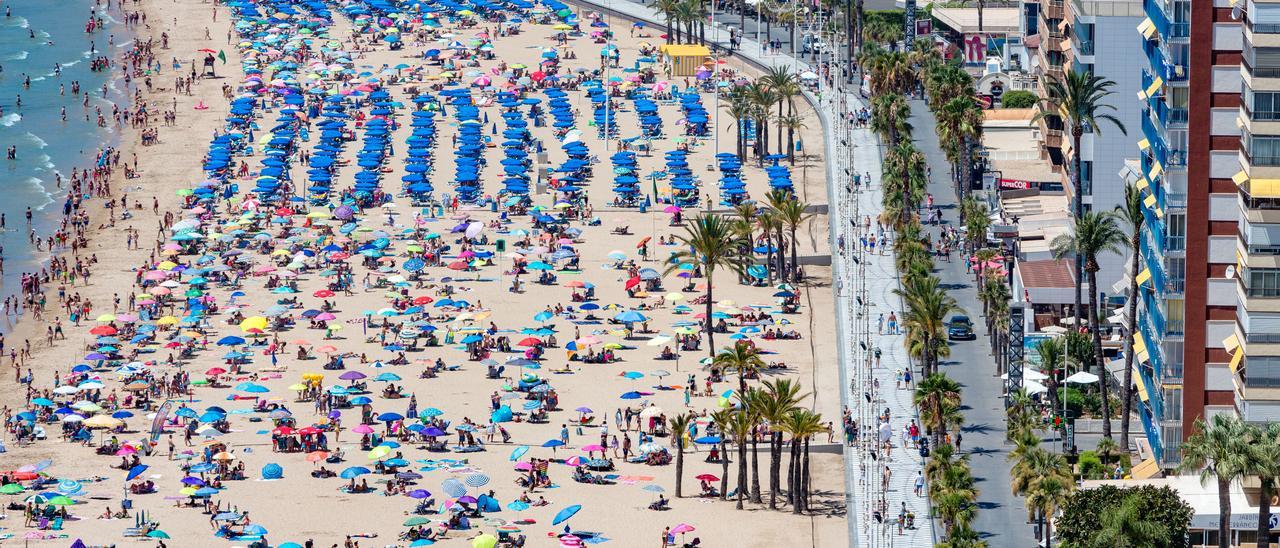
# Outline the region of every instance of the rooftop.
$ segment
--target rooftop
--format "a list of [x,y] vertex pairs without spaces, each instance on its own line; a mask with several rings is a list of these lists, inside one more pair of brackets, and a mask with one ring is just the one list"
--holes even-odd
[[[978,8],[942,8],[938,7],[932,10],[933,16],[950,29],[966,35],[979,33],[978,24]],[[981,29],[983,33],[1020,33],[1020,8],[985,8],[983,12],[983,25]]]
[[1065,259],[1055,260],[1020,261],[1017,267],[1023,286],[1029,289],[1046,288],[1044,289],[1074,288],[1075,279],[1073,274],[1074,270],[1072,261]]

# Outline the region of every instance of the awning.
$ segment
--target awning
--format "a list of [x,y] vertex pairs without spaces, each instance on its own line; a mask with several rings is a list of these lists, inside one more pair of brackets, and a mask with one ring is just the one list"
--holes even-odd
[[1130,473],[1130,477],[1135,480],[1142,480],[1151,478],[1160,472],[1161,468],[1154,457],[1145,460],[1131,468]]
[[1232,176],[1233,182],[1239,186],[1249,181],[1249,177],[1246,171],[1242,170]]
[[1146,93],[1145,91],[1141,89],[1137,91],[1137,96],[1140,101],[1147,101],[1149,97]]
[[1162,219],[1164,215],[1164,213],[1162,209],[1158,205],[1152,209],[1157,219]]
[[1160,89],[1164,82],[1160,76],[1156,76],[1152,82],[1145,90],[1146,94],[1149,96],[1155,96]]
[[1137,363],[1135,361],[1133,368],[1133,380],[1138,392],[1139,396],[1142,401],[1149,401],[1149,394]]
[[1234,374],[1238,373],[1238,369],[1243,358],[1245,353],[1244,351],[1237,351],[1232,357],[1232,358],[1228,364],[1230,371]]
[[1148,17],[1143,20],[1137,28],[1140,34],[1144,36],[1144,38],[1150,40],[1155,33],[1156,29],[1153,21]]
[[1239,348],[1239,340],[1237,334],[1234,333],[1227,338],[1223,340],[1224,347],[1228,353],[1234,353],[1237,348]]
[[1144,338],[1140,332],[1134,332],[1133,347],[1135,357],[1139,361],[1145,361],[1148,359],[1147,352],[1147,346]]
[[1154,180],[1162,174],[1163,170],[1163,166],[1156,160],[1153,164],[1148,176],[1150,179]]
[[1149,184],[1148,180],[1144,177],[1140,177],[1136,185],[1139,190],[1149,190]]
[[1280,179],[1251,179],[1249,182],[1249,193],[1252,197],[1259,198],[1280,198]]
[[1148,208],[1154,208],[1156,205],[1156,198],[1152,193],[1146,196],[1143,202]]
[[1148,139],[1144,138],[1137,142],[1137,144],[1141,150],[1145,151],[1150,147],[1150,143]]
[[1071,49],[1072,45],[1072,41],[1069,39],[1064,39],[1059,45],[1063,50],[1067,50]]
[[1136,278],[1137,284],[1141,286],[1150,280],[1152,276],[1152,274],[1149,268],[1144,268],[1138,275]]
[[1070,22],[1066,19],[1062,19],[1058,24],[1057,27],[1059,31],[1064,31]]

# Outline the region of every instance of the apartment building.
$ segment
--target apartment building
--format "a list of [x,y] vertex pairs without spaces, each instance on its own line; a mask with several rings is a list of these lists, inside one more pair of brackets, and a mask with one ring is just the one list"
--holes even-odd
[[1223,343],[1230,354],[1228,364],[1231,375],[1237,412],[1249,422],[1280,421],[1280,0],[1239,0],[1230,12],[1243,26],[1240,62],[1241,94],[1234,122],[1238,127],[1238,167],[1232,181],[1238,186],[1235,260],[1237,301],[1232,334]]
[[[1137,90],[1141,83],[1141,69],[1149,63],[1144,50],[1133,47],[1133,30],[1146,16],[1142,0],[1041,0],[1037,27],[1041,34],[1038,64],[1041,70],[1039,95],[1047,96],[1046,83],[1070,70],[1079,73],[1090,73],[1113,81],[1115,93],[1105,101],[1116,109],[1107,113],[1116,116],[1125,127],[1126,133],[1105,121],[1097,132],[1086,129],[1080,149],[1082,198],[1087,210],[1109,211],[1122,202],[1124,183],[1115,176],[1129,159],[1138,155],[1137,140],[1131,137],[1139,131],[1142,106],[1132,100],[1128,90]],[[1049,160],[1067,192],[1075,199],[1071,176],[1075,155],[1070,130],[1058,116],[1042,118],[1040,130],[1043,141],[1043,156]],[[1099,288],[1108,288],[1124,275],[1125,259],[1120,255],[1108,254],[1098,258],[1102,268],[1098,275]]]
[[[1165,468],[1178,464],[1181,445],[1196,418],[1234,411],[1246,394],[1235,371],[1244,371],[1249,314],[1237,328],[1237,309],[1244,310],[1253,298],[1249,275],[1244,275],[1250,230],[1240,210],[1257,199],[1249,192],[1262,188],[1249,179],[1249,151],[1242,151],[1242,88],[1247,95],[1252,65],[1241,21],[1234,18],[1230,0],[1144,0],[1145,17],[1136,29],[1146,61],[1136,93],[1142,108],[1138,160],[1122,170],[1123,177],[1143,190],[1146,225],[1142,241],[1135,373],[1140,399],[1136,407],[1153,453]],[[1280,72],[1280,54],[1278,50],[1274,66]],[[1257,177],[1271,177],[1263,166]],[[1256,152],[1263,153],[1266,145],[1260,141]]]

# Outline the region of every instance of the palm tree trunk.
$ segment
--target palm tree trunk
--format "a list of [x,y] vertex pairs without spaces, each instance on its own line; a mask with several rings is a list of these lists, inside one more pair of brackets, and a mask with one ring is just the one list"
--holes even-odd
[[[683,441],[677,441],[676,472],[675,497],[678,498],[682,498],[682,480],[684,465]],[[673,433],[673,435],[682,436],[682,433]]]
[[1270,542],[1270,499],[1272,495],[1274,485],[1274,479],[1269,477],[1261,477],[1261,487],[1258,517],[1257,534],[1257,548],[1269,548]]
[[790,165],[794,167],[796,155],[795,154],[795,145],[794,130],[792,127],[788,127],[787,132],[787,154]]
[[805,509],[801,508],[800,495],[800,438],[791,438],[791,463],[787,467],[787,471],[791,471],[791,481],[788,481],[787,490],[787,496],[791,498],[791,513],[799,513]]
[[751,486],[750,493],[752,502],[758,504],[762,502],[762,496],[760,486],[758,451],[758,432],[753,430],[751,437]]
[[770,454],[771,458],[770,467],[770,488],[769,507],[772,511],[777,509],[777,502],[778,494],[781,488],[780,483],[781,446],[782,442],[780,432],[770,432]]
[[774,252],[771,231],[766,227],[763,232],[764,232],[766,247],[766,257],[767,273],[769,284],[773,286],[774,274]]
[[712,278],[712,273],[709,269],[706,273],[707,279],[706,299],[704,313],[705,311],[705,330],[707,334],[709,356],[714,358],[716,352],[714,342],[714,336],[712,318],[713,291]]
[[[1109,383],[1105,369],[1101,338],[1098,323],[1096,273],[1091,266],[1088,273],[1090,294],[1089,303],[1089,320],[1094,349],[1094,355],[1096,363],[1099,368],[1099,373],[1102,403],[1101,409],[1103,417],[1102,426],[1103,438],[1111,439],[1111,432],[1109,392]],[[1093,262],[1092,258],[1089,263]]]
[[803,511],[807,512],[809,508],[810,480],[810,437],[806,437],[804,441],[803,451],[802,484],[801,482],[800,504]]
[[[1073,328],[1077,329],[1081,328],[1082,310],[1082,304],[1083,258],[1077,253],[1074,260],[1075,268],[1075,298],[1074,323]],[[1082,161],[1079,154],[1075,154],[1072,178],[1075,195],[1075,219],[1078,224],[1083,215],[1083,204],[1082,183],[1080,170]],[[1080,151],[1083,129],[1077,123],[1072,130],[1074,151]]]
[[780,277],[784,279],[790,279],[786,258],[786,247],[788,246],[783,233],[781,223],[778,223],[775,229],[776,233],[776,238],[779,244],[779,251],[778,260]]
[[790,227],[791,247],[791,270],[793,283],[800,283],[800,271],[798,261],[798,252],[797,231],[798,227],[794,226]]
[[743,439],[738,440],[738,462],[739,460],[736,502],[736,509],[742,509],[744,500],[749,489],[747,483],[748,475],[746,453],[747,440]]
[[722,469],[720,485],[720,500],[727,500],[728,483],[729,463],[727,456],[725,438],[724,432],[721,432],[721,441],[719,445]]
[[937,394],[933,397],[934,403],[934,410],[936,417],[936,421],[934,425],[935,436],[934,441],[934,447],[938,447],[946,439],[947,431],[945,418],[943,414],[943,399],[941,394]]
[[1133,402],[1133,381],[1132,377],[1133,363],[1133,342],[1136,336],[1136,312],[1138,297],[1138,286],[1136,278],[1139,274],[1141,235],[1136,232],[1131,239],[1132,257],[1130,268],[1130,282],[1128,303],[1127,338],[1127,346],[1125,350],[1125,366],[1121,421],[1121,434],[1120,449],[1127,452],[1129,445],[1130,419]]
[[1218,476],[1217,482],[1218,486],[1218,495],[1220,507],[1219,516],[1219,548],[1230,548],[1231,544],[1230,536],[1231,532],[1230,524],[1231,514],[1230,489],[1230,480]]

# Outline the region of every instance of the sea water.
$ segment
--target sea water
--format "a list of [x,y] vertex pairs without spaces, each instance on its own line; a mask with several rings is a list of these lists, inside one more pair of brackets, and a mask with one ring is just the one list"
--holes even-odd
[[[99,6],[105,25],[94,32],[85,31],[95,3],[91,0],[8,0],[0,8],[0,152],[16,146],[16,161],[0,153],[1,213],[5,214],[5,229],[0,235],[5,273],[0,283],[0,294],[7,296],[19,290],[21,273],[38,270],[49,254],[34,249],[29,240],[31,229],[44,238],[59,228],[72,170],[90,167],[101,149],[118,143],[117,128],[111,122],[112,104],[124,104],[121,75],[108,70],[92,71],[92,58],[103,56],[116,60],[123,49],[130,46],[130,36],[117,11],[106,12]],[[101,108],[108,127],[99,127],[96,108]],[[103,207],[101,199],[87,202],[87,206],[96,209]],[[28,206],[33,210],[32,225],[28,225],[25,217]],[[72,94],[72,85],[77,80],[80,85],[80,95]],[[113,180],[113,188],[119,189],[128,183]],[[62,175],[64,188],[57,187],[57,174]],[[82,105],[85,92],[90,96],[88,107]],[[62,120],[61,109],[66,108],[66,121]],[[25,78],[30,78],[30,87],[24,86]],[[104,85],[109,89],[105,98],[102,91]]]

